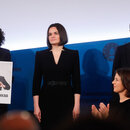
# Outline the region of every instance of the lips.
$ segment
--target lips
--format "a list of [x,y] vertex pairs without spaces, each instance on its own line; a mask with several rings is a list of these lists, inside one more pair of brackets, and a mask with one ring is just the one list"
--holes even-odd
[[51,39],[52,42],[57,40],[55,39]]

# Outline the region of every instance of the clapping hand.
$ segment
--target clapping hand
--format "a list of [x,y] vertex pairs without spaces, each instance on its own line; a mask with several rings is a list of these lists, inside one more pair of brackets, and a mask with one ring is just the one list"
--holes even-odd
[[94,117],[101,119],[106,119],[109,115],[109,104],[107,104],[107,106],[103,103],[101,102],[99,105],[99,109],[97,109],[95,105],[92,105],[91,108],[91,112]]

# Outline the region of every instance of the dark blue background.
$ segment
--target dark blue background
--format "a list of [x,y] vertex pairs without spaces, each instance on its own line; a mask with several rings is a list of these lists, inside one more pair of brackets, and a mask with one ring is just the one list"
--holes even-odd
[[[122,45],[128,42],[130,42],[130,38],[123,38],[121,39],[117,39],[101,41],[93,42],[88,42],[75,44],[71,44],[65,45],[67,48],[74,49],[79,51],[80,64],[81,86],[82,93],[81,94],[81,107],[82,111],[88,109],[88,111],[92,103],[98,105],[99,102],[103,101],[104,103],[108,103],[111,98],[112,86],[111,82],[112,68],[114,55],[116,50],[117,46]],[[11,103],[9,106],[9,110],[15,109],[19,109],[24,110],[33,111],[33,105],[32,88],[33,78],[35,59],[35,55],[36,51],[46,49],[46,47],[41,47],[43,48],[37,48],[27,49],[21,50],[11,51],[11,54],[13,62],[13,76],[14,78],[12,88],[12,96]]]

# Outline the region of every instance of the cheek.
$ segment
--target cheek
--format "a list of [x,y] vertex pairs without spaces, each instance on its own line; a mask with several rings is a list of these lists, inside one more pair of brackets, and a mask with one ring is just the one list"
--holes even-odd
[[60,41],[60,37],[58,36],[57,40],[58,38],[58,41]]
[[118,82],[114,88],[114,92],[118,92],[116,93],[123,91],[125,89],[122,84],[118,84]]
[[50,41],[50,37],[48,37],[49,42]]

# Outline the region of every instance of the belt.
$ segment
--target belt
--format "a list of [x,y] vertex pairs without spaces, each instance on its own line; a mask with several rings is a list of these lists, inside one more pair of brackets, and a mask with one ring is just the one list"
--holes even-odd
[[54,86],[67,86],[69,83],[66,81],[48,81],[47,84],[48,85],[53,87]]

